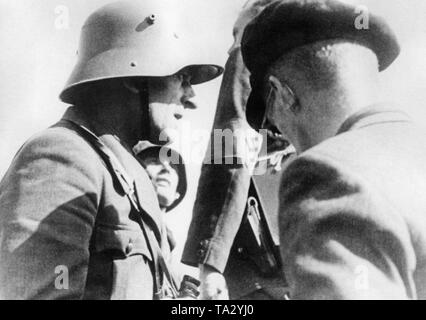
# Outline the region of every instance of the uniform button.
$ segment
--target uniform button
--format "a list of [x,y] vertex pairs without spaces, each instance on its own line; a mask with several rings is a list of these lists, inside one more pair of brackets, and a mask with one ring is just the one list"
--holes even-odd
[[199,259],[202,260],[204,259],[205,255],[205,250],[201,249],[199,249],[197,253]]
[[130,254],[132,251],[134,247],[133,243],[130,241],[129,242],[126,248],[126,254]]
[[207,249],[207,248],[209,245],[209,240],[204,240],[200,242],[200,245],[202,249]]
[[208,249],[209,243],[210,243],[209,240],[204,240],[200,242],[200,248],[197,252],[198,257],[201,263],[204,260],[206,253]]

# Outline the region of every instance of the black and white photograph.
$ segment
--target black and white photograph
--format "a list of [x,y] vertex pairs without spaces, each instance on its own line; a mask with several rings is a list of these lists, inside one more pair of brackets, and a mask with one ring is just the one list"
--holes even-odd
[[[0,300],[168,300],[163,311],[171,318],[226,316],[247,317],[260,315],[255,300],[281,301],[282,306],[297,300],[426,300],[426,0],[0,0],[0,229]],[[221,304],[190,304],[194,301],[219,300]]]

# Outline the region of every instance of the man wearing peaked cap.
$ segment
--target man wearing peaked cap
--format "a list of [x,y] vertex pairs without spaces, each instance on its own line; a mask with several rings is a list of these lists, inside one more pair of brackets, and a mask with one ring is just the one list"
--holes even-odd
[[161,299],[164,280],[167,276],[167,265],[162,263],[160,247],[166,236],[156,193],[146,171],[134,156],[132,149],[137,142],[147,140],[153,143],[164,143],[159,135],[177,127],[185,109],[192,109],[196,106],[190,100],[195,94],[192,86],[209,81],[220,75],[223,69],[213,64],[203,63],[188,44],[186,36],[174,25],[175,13],[161,1],[153,0],[111,2],[89,16],[82,29],[77,63],[60,96],[63,102],[72,104],[59,122],[28,140],[18,152],[0,185],[0,298],[9,299]]
[[287,0],[285,1],[277,1],[266,9],[260,17],[247,26],[242,41],[242,51],[244,62],[252,74],[251,78],[252,92],[247,105],[247,115],[249,123],[258,128],[260,109],[264,108],[261,97],[263,77],[269,66],[284,54],[290,52],[296,48],[314,43],[319,41],[345,39],[370,48],[377,56],[381,72],[391,65],[400,53],[400,47],[394,33],[382,18],[368,12],[368,29],[358,28],[355,23],[360,14],[356,6],[333,0],[303,0],[299,1]]
[[426,135],[402,112],[385,103],[379,93],[379,73],[389,67],[399,55],[400,48],[393,32],[384,20],[371,12],[367,28],[361,28],[355,23],[360,14],[355,6],[332,0],[278,1],[269,6],[246,27],[242,40],[242,56],[251,74],[252,91],[247,108],[247,117],[250,124],[257,129],[263,127],[275,131],[293,144],[299,155],[287,168],[281,181],[279,215],[280,240],[283,268],[291,290],[291,297],[298,299],[426,299],[426,202],[424,196],[426,189]]

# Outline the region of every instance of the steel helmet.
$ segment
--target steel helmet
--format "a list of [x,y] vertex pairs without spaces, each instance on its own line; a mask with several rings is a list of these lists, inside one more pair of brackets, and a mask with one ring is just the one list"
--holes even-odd
[[173,75],[180,71],[186,71],[191,77],[191,84],[199,84],[216,78],[223,72],[223,68],[217,65],[201,63],[200,58],[184,34],[180,32],[177,23],[179,16],[164,0],[138,0],[111,3],[95,11],[86,21],[82,29],[77,63],[59,98],[66,103],[74,103],[74,94],[81,86],[98,81],[108,79],[131,77],[161,77]]
[[179,179],[178,185],[176,191],[180,194],[179,198],[174,201],[166,210],[167,212],[173,209],[181,203],[185,196],[187,191],[187,177],[185,164],[182,156],[176,149],[172,144],[165,146],[154,144],[148,141],[140,141],[133,149],[133,151],[139,161],[143,162],[144,158],[150,155],[160,158],[162,155],[166,155],[170,160],[170,161],[176,165]]

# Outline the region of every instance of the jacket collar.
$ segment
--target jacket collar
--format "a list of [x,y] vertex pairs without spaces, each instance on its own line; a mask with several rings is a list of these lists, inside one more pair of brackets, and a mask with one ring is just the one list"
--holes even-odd
[[126,149],[129,153],[133,154],[131,148],[123,144],[117,136],[113,134],[99,134],[105,131],[101,124],[100,124],[95,121],[93,121],[84,114],[79,108],[75,107],[69,107],[66,111],[62,118],[64,120],[70,120],[88,129],[92,132],[97,136],[98,136],[100,140],[110,147],[110,144],[116,145],[118,143],[122,147]]
[[412,122],[410,118],[407,114],[400,110],[384,108],[383,106],[379,105],[375,105],[363,109],[355,113],[348,118],[341,126],[337,133],[337,135],[350,131],[374,125],[388,123],[405,123]]
[[80,125],[85,127],[90,130],[90,131],[95,132],[94,128],[91,122],[84,113],[81,112],[78,108],[74,107],[69,107],[67,109],[62,117],[62,120],[70,120]]

